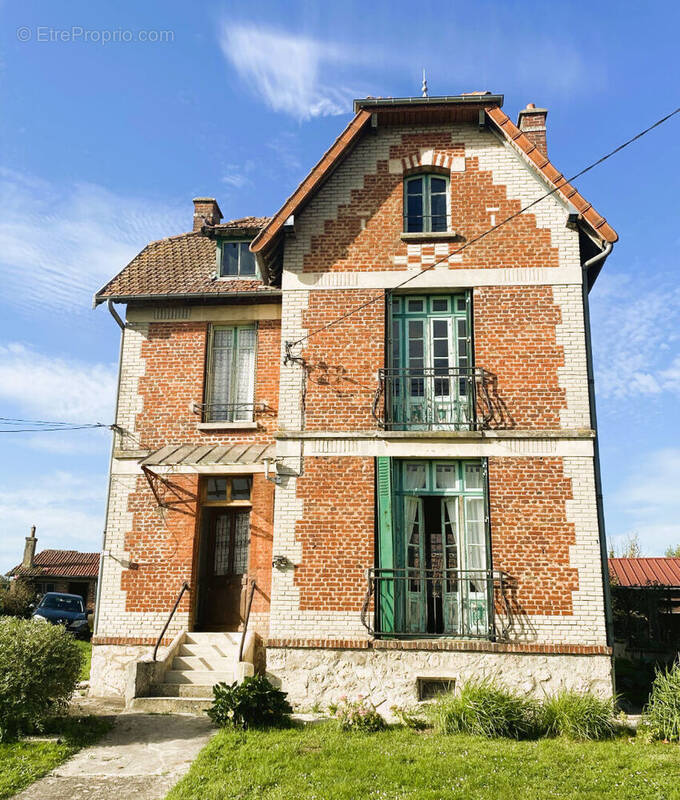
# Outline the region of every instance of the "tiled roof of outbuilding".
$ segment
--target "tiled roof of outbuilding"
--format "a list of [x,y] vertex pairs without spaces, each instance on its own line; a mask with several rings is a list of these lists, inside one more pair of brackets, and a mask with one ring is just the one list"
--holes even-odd
[[609,558],[609,565],[610,574],[620,586],[641,587],[655,585],[680,587],[680,558]]
[[100,553],[83,552],[68,550],[43,550],[35,555],[33,568],[25,568],[19,564],[7,573],[11,576],[38,577],[81,577],[94,578],[98,577]]

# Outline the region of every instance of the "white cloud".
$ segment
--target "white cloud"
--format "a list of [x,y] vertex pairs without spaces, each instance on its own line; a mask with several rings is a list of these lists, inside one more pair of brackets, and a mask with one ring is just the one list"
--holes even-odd
[[344,86],[332,85],[326,73],[328,67],[352,62],[352,55],[349,49],[302,36],[262,29],[254,26],[234,24],[225,21],[222,26],[220,44],[223,53],[252,91],[259,95],[273,110],[289,114],[298,119],[350,113],[354,92]]
[[119,196],[96,185],[81,183],[59,188],[30,176],[0,167],[0,276],[3,281],[3,299],[29,312],[36,308],[88,312],[94,292],[124,267],[148,241],[187,230],[191,209],[180,210],[149,199]]
[[606,509],[615,509],[618,520],[623,519],[625,530],[610,531],[612,543],[622,543],[626,537],[634,533],[638,534],[643,555],[662,555],[667,547],[680,544],[680,448],[667,448],[653,452],[642,458],[631,462],[631,472],[618,489],[606,498]]
[[34,476],[28,488],[7,488],[6,484],[0,492],[0,516],[2,523],[3,534],[0,538],[0,572],[5,572],[21,561],[25,537],[29,532],[31,525],[37,525],[38,550],[49,549],[72,549],[97,552],[100,548],[103,528],[106,479],[104,475],[80,476],[67,472],[56,472],[50,474]]
[[111,423],[113,416],[113,405],[116,392],[116,369],[114,364],[93,364],[69,358],[49,356],[20,343],[11,343],[0,347],[0,398],[18,409],[15,416],[59,421]]

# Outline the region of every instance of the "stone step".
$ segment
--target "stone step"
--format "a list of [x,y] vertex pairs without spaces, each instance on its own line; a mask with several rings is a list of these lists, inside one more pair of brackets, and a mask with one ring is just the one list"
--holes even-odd
[[231,644],[238,647],[242,636],[241,632],[186,632],[184,640],[184,644],[195,644],[225,646]]
[[222,671],[214,671],[189,669],[191,670],[169,670],[165,676],[164,683],[177,684],[199,684],[212,687],[216,683],[221,682],[232,683],[235,679],[234,674],[234,670]]
[[178,697],[160,696],[158,697],[142,697],[134,698],[126,710],[129,711],[142,711],[152,713],[179,713],[203,715],[206,709],[212,705],[212,697]]
[[213,654],[206,654],[198,656],[189,656],[181,655],[174,658],[172,664],[172,670],[176,671],[187,670],[206,670],[220,672],[227,672],[233,670],[235,663],[235,655],[231,657],[223,657]]
[[208,685],[192,684],[188,683],[184,684],[177,684],[166,683],[151,686],[151,695],[159,697],[181,697],[200,698],[213,697],[212,690],[212,685]]
[[235,660],[238,655],[238,645],[229,643],[217,645],[203,644],[188,644],[184,643],[180,645],[178,656],[217,657],[232,658]]

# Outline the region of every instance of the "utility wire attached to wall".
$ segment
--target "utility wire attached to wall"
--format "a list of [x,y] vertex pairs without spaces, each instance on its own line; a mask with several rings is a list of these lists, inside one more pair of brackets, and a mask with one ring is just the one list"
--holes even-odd
[[[105,428],[112,429],[114,426],[98,422],[96,423],[84,423],[60,421],[56,421],[36,420],[0,417],[0,425],[8,426],[10,427],[0,427],[0,433],[39,433],[49,431],[67,431],[91,429]],[[21,426],[31,426],[29,427],[19,427]]]

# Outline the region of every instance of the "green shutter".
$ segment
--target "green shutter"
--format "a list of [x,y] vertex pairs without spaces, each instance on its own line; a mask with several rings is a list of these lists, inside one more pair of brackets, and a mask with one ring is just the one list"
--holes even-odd
[[[378,565],[381,570],[390,570],[394,568],[393,524],[392,503],[391,459],[386,457],[377,457],[378,516],[379,535],[378,540]],[[394,630],[394,600],[395,596],[394,581],[389,580],[390,574],[382,572],[383,579],[378,582],[377,603],[378,624],[375,628],[382,632],[390,632]]]

